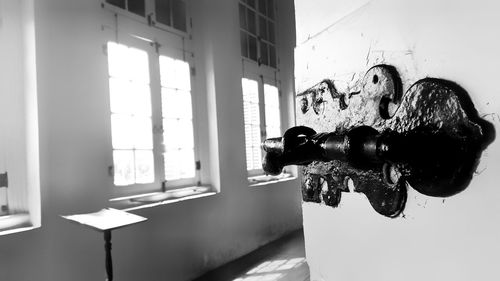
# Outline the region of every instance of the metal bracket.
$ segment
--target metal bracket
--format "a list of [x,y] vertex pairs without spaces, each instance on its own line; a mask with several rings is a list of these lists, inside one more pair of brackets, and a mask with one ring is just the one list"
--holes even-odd
[[410,86],[406,93],[402,94],[403,85],[396,69],[388,65],[378,65],[369,69],[358,83],[360,91],[341,94],[336,88],[334,81],[327,79],[297,95],[298,123],[305,125],[288,129],[282,138],[268,139],[261,145],[266,153],[263,162],[263,169],[270,174],[279,174],[284,166],[293,164],[305,166],[303,170],[302,192],[304,201],[320,203],[335,207],[340,203],[342,192],[349,192],[349,182],[353,185],[352,191],[362,193],[367,197],[375,211],[387,217],[397,217],[404,209],[407,197],[407,185],[428,196],[441,197],[451,196],[464,190],[469,184],[482,152],[494,138],[494,129],[492,125],[479,117],[466,91],[457,84],[447,80],[431,78],[422,79]]

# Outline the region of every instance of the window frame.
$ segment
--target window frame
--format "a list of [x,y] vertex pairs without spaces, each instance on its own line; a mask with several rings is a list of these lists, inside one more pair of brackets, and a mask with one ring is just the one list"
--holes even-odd
[[145,0],[145,16],[139,15],[106,2],[106,0],[101,0],[101,6],[102,8],[118,15],[124,16],[141,23],[155,28],[160,30],[179,35],[179,36],[184,37],[191,38],[192,30],[192,24],[190,8],[190,1],[185,0],[186,24],[186,32],[167,25],[160,22],[156,19],[156,9],[155,11],[156,0]]
[[[264,114],[262,105],[264,97],[262,93],[263,85],[262,87],[261,79],[259,75],[255,73],[248,73],[244,75],[240,81],[242,92],[242,98],[243,96],[243,79],[248,79],[256,82],[257,84],[258,99],[259,121],[259,135],[261,143],[265,136],[265,131],[262,129],[265,128],[265,117],[263,120]],[[247,148],[246,137],[246,131],[244,131],[245,137],[245,166],[247,167],[247,171],[249,176],[253,176],[262,175],[264,172],[262,168],[254,169],[248,169]],[[260,159],[264,154],[261,148],[261,152]],[[246,122],[244,119],[244,124],[246,127]],[[243,100],[243,107],[245,102]]]
[[[203,137],[199,135],[197,128],[203,125],[203,118],[199,116],[197,108],[201,106],[195,72],[195,62],[191,39],[186,38],[187,34],[183,36],[146,25],[131,18],[114,13],[115,17],[105,17],[104,39],[105,57],[104,61],[106,68],[107,98],[110,98],[107,47],[107,42],[114,42],[147,51],[149,65],[153,131],[153,148],[155,171],[155,178],[153,183],[118,186],[114,184],[113,164],[109,168],[112,188],[111,200],[156,192],[160,192],[193,186],[210,186],[210,177],[200,171],[198,162],[205,163],[209,161],[206,155],[200,157],[199,150],[209,146],[200,141]],[[159,61],[160,55],[183,60],[189,63],[190,69],[192,119],[193,125],[195,164],[195,174],[194,178],[165,181],[162,150],[162,131],[161,88],[160,65]],[[110,153],[110,163],[114,163],[112,153]],[[111,122],[109,132],[111,140]],[[108,107],[109,112],[111,117],[111,108]],[[112,145],[109,152],[113,151]]]
[[[181,54],[177,51],[167,48],[157,48],[157,58],[156,62],[158,65],[158,74],[161,74],[160,69],[159,60],[160,56],[166,56],[174,59],[181,60],[189,64],[190,74],[191,91],[190,89],[193,132],[193,137],[194,149],[193,147],[195,166],[195,176],[192,178],[179,179],[172,181],[168,181],[164,179],[163,183],[162,183],[165,188],[170,188],[200,185],[201,179],[200,172],[197,166],[200,161],[200,153],[199,151],[200,147],[199,142],[200,138],[199,132],[196,128],[200,119],[197,108],[199,103],[197,101],[193,92],[195,88],[196,80],[193,69],[194,69],[194,60],[193,56],[186,56],[185,51]],[[160,81],[159,86],[160,88],[157,97],[160,99],[156,102],[159,107],[160,119],[163,119],[163,112],[161,106],[161,90],[162,86]],[[157,79],[162,79],[159,75]]]
[[[259,66],[263,65],[272,69],[279,69],[277,23],[277,10],[276,1],[272,0],[255,0],[253,7],[244,0],[238,0],[238,7],[239,27],[240,35],[240,47],[241,57],[247,60],[257,63]],[[271,18],[268,13],[264,14],[260,9],[260,2],[263,1],[267,3],[272,2],[273,7],[272,8],[274,18]],[[251,58],[250,49],[250,44],[248,38],[250,36],[256,38],[256,59]],[[251,10],[254,14],[255,24],[255,34],[248,27],[248,23],[249,23],[247,10]],[[267,49],[267,61],[265,64],[262,59],[262,52],[261,44],[265,44]],[[261,18],[263,18],[266,25],[265,30],[267,36],[263,39],[261,32]],[[271,54],[269,50],[269,46],[274,47],[274,67],[271,63]],[[272,32],[274,40],[272,42],[269,35],[271,30],[269,27],[269,21],[273,24]],[[246,53],[244,56],[242,48],[243,40],[246,42]],[[244,21],[241,16],[241,7],[244,7],[245,14]],[[242,22],[245,22],[246,27],[242,27]],[[245,37],[241,36],[245,33]]]
[[[283,111],[283,104],[281,90],[280,88],[279,71],[263,65],[259,66],[254,62],[242,59],[243,66],[243,73],[242,78],[240,81],[240,86],[243,95],[242,79],[244,78],[256,81],[258,85],[259,109],[260,123],[260,138],[261,142],[267,139],[265,105],[265,101],[264,84],[275,86],[278,90],[278,94],[280,113],[279,111],[280,123],[280,133],[283,134],[283,127],[285,115]],[[248,178],[252,177],[261,176],[265,174],[262,168],[249,170],[247,167]],[[265,155],[261,148],[261,158]],[[245,160],[246,158],[246,141],[245,143]]]
[[[237,1],[239,22],[238,30],[240,31],[240,53],[243,69],[242,78],[258,81],[259,101],[260,129],[261,142],[267,139],[265,107],[265,101],[264,84],[268,84],[274,86],[278,89],[280,126],[280,132],[283,133],[283,125],[287,124],[286,119],[286,114],[283,110],[284,101],[281,94],[281,82],[279,76],[280,75],[278,46],[279,46],[277,30],[277,5],[276,1],[260,0],[253,0],[254,6],[244,0]],[[261,49],[260,45],[261,41],[267,44],[272,44],[274,48],[275,60],[275,66],[270,65],[270,55],[268,51],[268,63],[264,64],[261,60]],[[272,21],[274,26],[273,31],[274,43],[267,38],[262,39],[260,33],[260,17],[264,15],[266,22],[266,30],[269,34],[269,28],[266,21]],[[247,9],[251,9],[255,14],[255,34],[252,34],[248,27],[248,13],[245,9],[245,21],[241,17],[241,5]],[[257,40],[256,52],[257,56],[256,60],[250,58],[250,46],[248,40],[243,40],[242,35],[244,32],[248,36],[255,36]],[[268,17],[268,14],[264,14],[260,11],[259,4],[260,1],[264,1],[267,3],[272,2],[273,18]],[[262,178],[265,174],[262,168],[249,170],[247,169],[248,176],[251,184],[253,183],[255,178]],[[241,47],[242,41],[246,41],[247,45],[247,52],[248,56],[245,56]],[[246,22],[246,28],[243,28],[241,22]],[[265,155],[261,149],[261,158]],[[245,144],[245,156],[246,154],[246,142]],[[269,180],[275,180],[271,176]]]
[[[154,133],[157,129],[155,128],[157,124],[155,115],[156,111],[154,108],[154,96],[153,91],[154,83],[154,78],[152,74],[154,73],[154,59],[152,46],[145,41],[129,36],[120,36],[120,40],[115,41],[113,40],[109,40],[105,43],[106,49],[106,66],[109,67],[109,62],[108,60],[109,56],[107,46],[107,42],[113,42],[124,45],[130,48],[135,48],[146,52],[148,56],[149,78],[150,82],[149,86],[150,90],[150,102],[152,106],[151,113],[152,126],[153,130],[151,133],[153,140],[153,144],[154,174],[154,181],[151,183],[139,184],[137,183],[129,185],[116,185],[114,182],[115,173],[113,153],[116,149],[111,145],[110,149],[112,153],[111,158],[111,168],[112,167],[110,175],[112,179],[112,185],[116,188],[127,190],[127,193],[151,192],[157,190],[161,182],[158,177],[159,173],[160,163],[161,163],[157,156],[157,149],[156,133]],[[111,111],[111,107],[108,107],[109,112],[110,124],[109,136],[112,141],[112,132],[111,115],[113,114]],[[109,88],[109,82],[110,76],[108,71],[107,75],[108,91],[107,91],[109,102],[111,102],[111,98]]]

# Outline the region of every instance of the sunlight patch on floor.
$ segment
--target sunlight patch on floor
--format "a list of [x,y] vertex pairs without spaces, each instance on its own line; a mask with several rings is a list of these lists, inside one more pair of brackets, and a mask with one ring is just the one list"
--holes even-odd
[[237,278],[232,281],[268,281],[285,280],[286,275],[294,269],[305,263],[305,258],[301,257],[302,258],[281,259],[266,261],[248,271],[244,276]]

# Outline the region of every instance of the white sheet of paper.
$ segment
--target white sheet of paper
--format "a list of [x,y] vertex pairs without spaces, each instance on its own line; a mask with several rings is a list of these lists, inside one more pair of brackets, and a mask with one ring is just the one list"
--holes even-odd
[[123,211],[111,208],[107,208],[93,213],[81,214],[62,216],[64,218],[93,228],[101,231],[114,229],[137,223],[147,220],[147,218],[137,215],[133,214]]

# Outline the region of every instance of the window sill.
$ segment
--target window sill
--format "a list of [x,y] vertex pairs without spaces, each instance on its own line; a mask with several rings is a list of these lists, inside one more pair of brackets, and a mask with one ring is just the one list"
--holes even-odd
[[164,192],[157,192],[110,199],[112,207],[126,211],[131,211],[145,208],[149,208],[162,205],[174,203],[187,200],[205,197],[214,195],[218,193],[207,186],[193,186],[172,190],[168,190]]
[[248,178],[249,184],[250,187],[254,187],[263,186],[276,183],[291,181],[292,181],[298,178],[297,177],[292,175],[293,174],[286,173],[282,173],[281,175],[275,176],[263,175],[250,177]]
[[5,235],[25,231],[37,228],[32,226],[30,219],[30,215],[27,213],[22,213],[20,214],[14,214],[10,215],[0,216],[0,235]]

